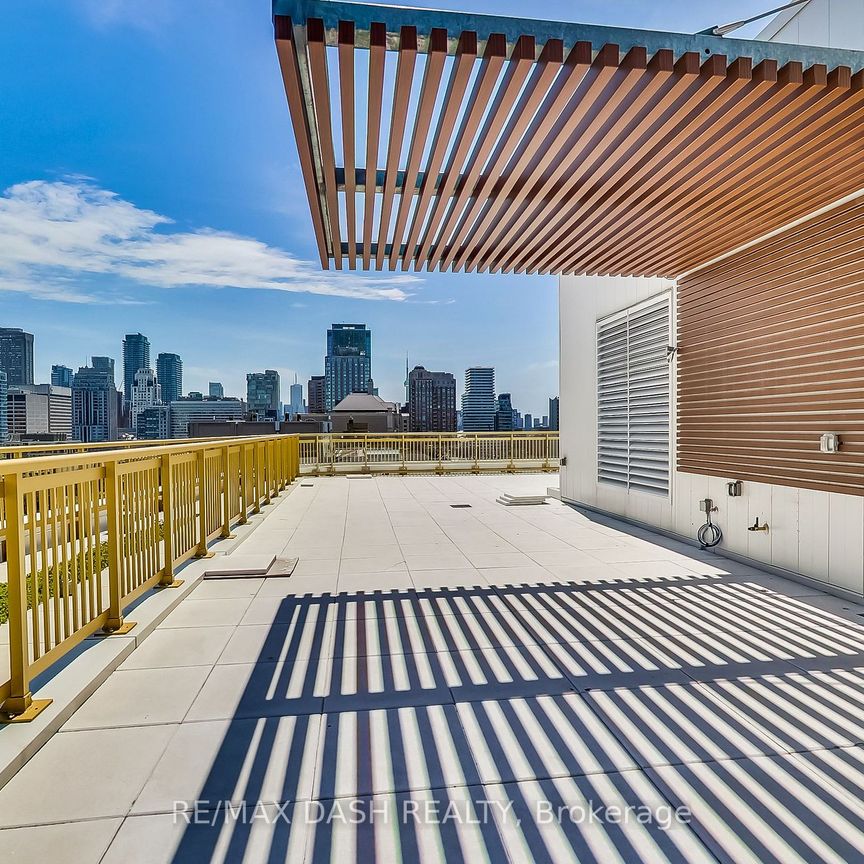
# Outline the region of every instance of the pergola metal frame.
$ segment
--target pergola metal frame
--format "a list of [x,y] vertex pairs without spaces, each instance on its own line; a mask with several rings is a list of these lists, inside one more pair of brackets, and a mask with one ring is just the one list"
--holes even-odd
[[[276,43],[322,266],[375,268],[676,276],[861,189],[864,172],[864,52],[609,27],[317,0],[274,0]],[[357,153],[357,133],[365,115],[365,153]],[[385,75],[386,52],[396,52],[395,70]],[[357,96],[365,98],[365,112],[356,112]],[[337,133],[344,165],[336,164]]]

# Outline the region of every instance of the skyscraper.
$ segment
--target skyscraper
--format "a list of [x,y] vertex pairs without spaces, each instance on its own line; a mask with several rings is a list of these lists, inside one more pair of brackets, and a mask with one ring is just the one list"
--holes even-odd
[[221,382],[209,382],[208,387],[208,394],[210,398],[218,398],[220,399],[224,397],[224,388]]
[[559,431],[559,397],[557,396],[549,399],[549,429],[553,431]]
[[72,394],[72,439],[84,442],[95,442],[117,440],[117,394],[112,375],[105,369],[99,369],[92,367],[81,367],[73,377]]
[[247,405],[249,413],[260,416],[278,418],[280,408],[280,382],[278,372],[274,370],[266,370],[262,373],[247,373]]
[[305,407],[303,399],[303,388],[302,384],[298,383],[295,376],[295,381],[290,387],[290,401],[288,411],[292,419],[296,419],[297,415],[305,413]]
[[123,382],[124,404],[127,413],[131,403],[135,373],[140,369],[150,368],[150,346],[149,339],[140,333],[135,334],[126,334],[123,343]]
[[93,356],[91,359],[91,367],[97,371],[104,372],[109,376],[112,383],[115,383],[115,387],[116,389],[115,367],[115,363],[114,359],[106,356]]
[[156,376],[152,369],[140,369],[135,373],[130,413],[131,429],[136,430],[139,413],[147,408],[160,404],[162,400],[161,388]]
[[462,410],[462,426],[465,431],[492,431],[495,427],[496,402],[495,397],[495,370],[491,367],[473,367],[466,370],[465,375],[465,388],[461,398]]
[[371,374],[371,333],[365,324],[335,324],[327,332],[327,352],[325,358],[325,411],[332,411],[333,407],[351,393],[368,393]]
[[0,371],[5,372],[8,386],[23,385],[29,385],[34,383],[34,342],[33,335],[18,328],[0,328]]
[[449,372],[430,372],[421,366],[417,366],[407,375],[409,415],[409,427],[411,432],[456,431],[456,378]]
[[533,419],[531,413],[526,413],[524,416],[524,430],[531,430],[533,427]]
[[310,414],[321,414],[325,413],[325,376],[321,375],[319,376],[312,376],[309,380],[307,386],[307,409]]
[[183,364],[179,355],[172,353],[159,353],[156,359],[156,376],[161,389],[162,401],[168,403],[180,398],[182,391]]
[[512,406],[511,395],[508,393],[500,393],[497,398],[495,419],[494,423],[496,431],[512,431],[514,427],[513,424],[514,414]]
[[51,384],[56,386],[67,387],[71,387],[73,372],[71,368],[64,365],[52,365],[51,370]]

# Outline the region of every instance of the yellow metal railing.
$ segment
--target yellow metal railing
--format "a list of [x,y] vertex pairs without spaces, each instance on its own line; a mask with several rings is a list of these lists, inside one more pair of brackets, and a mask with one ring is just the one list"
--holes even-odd
[[32,720],[47,700],[32,700],[29,682],[92,634],[124,632],[134,626],[124,620],[124,609],[151,588],[176,586],[175,567],[193,556],[206,556],[209,541],[229,536],[232,525],[244,522],[296,477],[300,466],[297,436],[277,435],[264,437],[219,439],[196,442],[9,460],[0,467],[1,526],[5,537],[7,575],[9,679],[0,674],[0,712],[3,720]]
[[558,432],[537,432],[458,433],[330,434],[299,434],[300,474],[383,473],[397,474],[420,473],[480,473],[484,472],[553,471],[559,467]]
[[2,460],[40,456],[86,453],[98,451],[136,449],[147,447],[159,447],[171,443],[182,443],[187,444],[212,442],[214,438],[186,438],[178,439],[128,440],[84,443],[80,442],[50,442],[21,445],[0,446],[0,473],[3,473]]

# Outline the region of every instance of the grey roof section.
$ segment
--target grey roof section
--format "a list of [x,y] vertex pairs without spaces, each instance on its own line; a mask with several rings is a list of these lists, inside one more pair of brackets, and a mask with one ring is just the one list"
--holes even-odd
[[364,393],[352,393],[347,396],[334,407],[333,412],[354,412],[358,413],[387,412],[395,411],[395,404],[384,400],[377,396]]

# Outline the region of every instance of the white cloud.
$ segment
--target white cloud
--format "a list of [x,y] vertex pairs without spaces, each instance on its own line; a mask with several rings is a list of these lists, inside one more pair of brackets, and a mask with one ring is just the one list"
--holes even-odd
[[[319,264],[301,260],[286,251],[258,240],[208,228],[187,231],[171,230],[172,219],[150,210],[142,209],[85,178],[76,177],[58,181],[31,181],[8,187],[0,198],[0,290],[22,291],[39,298],[72,302],[103,302],[110,298],[90,286],[94,276],[113,276],[151,287],[213,286],[306,293],[363,299],[405,301],[422,280],[412,275],[366,276],[320,270]],[[130,298],[111,295],[110,302],[136,302]]]
[[169,0],[149,0],[145,5],[132,3],[131,0],[79,0],[79,6],[90,23],[97,29],[104,30],[119,26],[126,26],[155,33],[172,21],[175,15],[174,4]]

